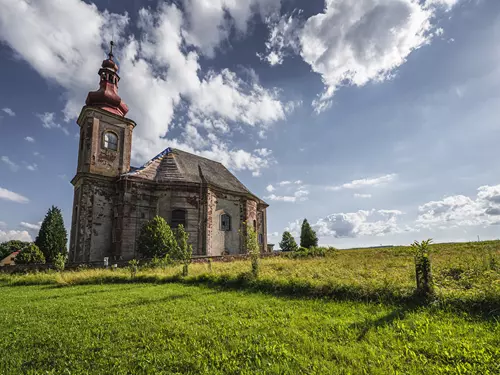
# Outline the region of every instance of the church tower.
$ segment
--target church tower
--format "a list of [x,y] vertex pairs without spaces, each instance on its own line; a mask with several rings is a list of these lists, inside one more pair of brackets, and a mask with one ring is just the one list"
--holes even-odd
[[119,68],[113,57],[113,42],[111,42],[110,51],[107,59],[103,61],[98,73],[99,77],[99,89],[88,93],[85,105],[82,109],[77,121],[80,128],[80,140],[78,152],[78,162],[76,174],[71,182],[74,186],[74,196],[69,261],[78,262],[85,262],[96,258],[95,254],[111,255],[112,251],[111,224],[113,220],[113,210],[116,180],[123,174],[129,172],[133,129],[137,124],[124,116],[128,113],[128,108],[118,94],[118,84],[120,80],[118,73]]

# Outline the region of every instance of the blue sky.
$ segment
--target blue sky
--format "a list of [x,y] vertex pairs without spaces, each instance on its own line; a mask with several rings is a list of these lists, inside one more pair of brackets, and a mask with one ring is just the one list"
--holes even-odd
[[343,247],[406,243],[431,237],[436,241],[459,241],[497,238],[500,220],[500,164],[496,156],[500,137],[500,44],[500,2],[491,0],[361,0],[354,3],[347,0],[246,0],[110,1],[0,0],[0,240],[34,238],[40,221],[52,203],[60,207],[69,226],[73,192],[70,181],[76,170],[78,138],[76,120],[88,92],[98,87],[97,72],[112,38],[115,42],[121,77],[119,92],[130,109],[127,116],[138,123],[134,133],[133,164],[138,166],[168,146],[176,147],[223,162],[248,188],[268,202],[268,241],[277,243],[285,228],[297,235],[300,222],[306,216],[320,235],[320,243]]

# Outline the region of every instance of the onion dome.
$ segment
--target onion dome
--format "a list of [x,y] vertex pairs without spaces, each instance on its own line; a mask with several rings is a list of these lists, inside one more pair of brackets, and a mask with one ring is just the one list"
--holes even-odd
[[114,43],[111,40],[110,45],[110,51],[108,54],[108,59],[104,60],[98,73],[100,77],[99,89],[96,91],[89,92],[86,101],[86,105],[92,107],[98,107],[114,114],[119,115],[124,117],[128,111],[128,107],[122,100],[118,94],[118,83],[120,79],[119,75],[117,73],[119,69],[118,64],[113,59],[113,47]]

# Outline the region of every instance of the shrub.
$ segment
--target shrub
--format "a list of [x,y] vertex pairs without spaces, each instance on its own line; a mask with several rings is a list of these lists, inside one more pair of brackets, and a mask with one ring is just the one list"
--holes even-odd
[[429,239],[419,242],[415,241],[411,246],[414,251],[415,262],[416,278],[416,293],[424,297],[431,297],[434,293],[434,286],[432,277],[431,266],[431,262],[429,256],[429,246],[433,239]]
[[282,251],[296,251],[298,248],[297,244],[290,232],[286,231],[285,231],[282,236],[282,240],[279,245]]
[[33,242],[26,247],[16,256],[15,261],[16,264],[44,264],[46,261],[44,255],[38,247]]
[[251,270],[253,278],[257,278],[259,273],[259,263],[260,251],[259,247],[257,234],[253,226],[248,224],[246,230],[245,242],[247,250],[251,260],[251,266],[252,264]]
[[155,216],[154,218],[144,224],[141,230],[138,240],[138,250],[143,256],[152,258],[157,257],[162,257],[176,250],[177,244],[173,233],[170,227],[163,218],[159,216]]
[[300,246],[306,248],[314,247],[318,246],[318,239],[316,233],[311,227],[306,218],[304,220],[301,227],[300,242]]
[[35,242],[44,255],[46,260],[49,262],[53,262],[57,254],[61,253],[66,255],[67,251],[66,245],[67,243],[67,234],[60,209],[54,206],[52,206],[48,211],[43,221],[38,235]]
[[184,227],[181,223],[176,230],[176,237],[177,245],[174,252],[172,254],[172,258],[177,261],[181,262],[183,265],[183,269],[182,276],[188,276],[188,267],[191,262],[192,252],[192,245],[187,243],[189,235],[185,230]]
[[0,244],[0,260],[6,257],[12,253],[16,251],[19,251],[23,249],[29,245],[31,243],[17,240],[9,240],[11,241],[4,242]]
[[131,273],[131,278],[135,278],[136,275],[138,270],[139,262],[138,260],[134,259],[133,259],[128,262],[129,269]]
[[165,256],[163,257],[156,257],[156,256],[152,258],[148,265],[151,268],[160,268],[164,269],[172,263],[172,262],[171,258],[169,254],[165,254]]
[[64,271],[66,260],[67,262],[67,256],[66,254],[58,253],[55,257],[53,261],[53,263],[56,269],[60,272]]

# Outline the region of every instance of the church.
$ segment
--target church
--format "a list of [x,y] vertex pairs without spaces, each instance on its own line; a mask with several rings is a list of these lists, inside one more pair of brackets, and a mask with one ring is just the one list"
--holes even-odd
[[174,148],[167,148],[140,167],[131,167],[132,136],[137,123],[126,117],[128,108],[118,94],[119,68],[113,57],[111,42],[111,51],[99,70],[99,89],[89,93],[77,121],[80,128],[77,171],[71,182],[74,187],[74,195],[70,239],[69,262],[98,262],[107,257],[111,260],[128,260],[141,257],[136,244],[143,224],[157,215],[162,216],[173,229],[182,223],[189,234],[189,242],[193,248],[193,255],[205,255],[210,256],[244,254],[246,250],[242,234],[246,231],[245,222],[253,226],[257,233],[261,252],[267,251],[267,238],[266,203],[253,194],[221,163]]

